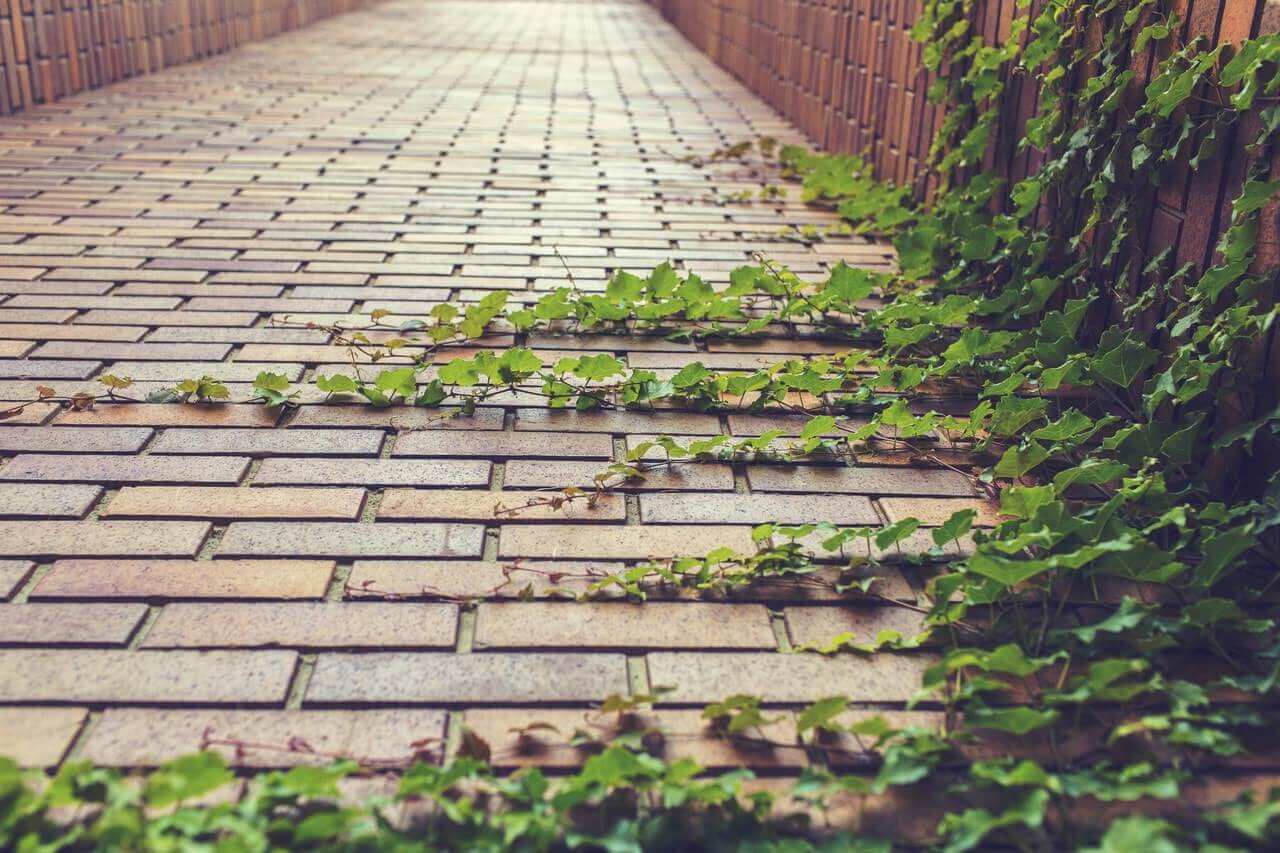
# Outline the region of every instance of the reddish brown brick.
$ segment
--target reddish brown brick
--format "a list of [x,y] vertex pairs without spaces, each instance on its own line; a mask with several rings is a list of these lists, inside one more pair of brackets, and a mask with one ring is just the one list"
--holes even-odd
[[260,405],[182,403],[178,404],[162,404],[98,403],[91,410],[79,412],[64,411],[57,420],[58,425],[179,427],[183,426],[218,427],[272,427],[277,423],[281,414],[281,408],[270,408]]
[[4,755],[17,762],[21,767],[46,768],[60,764],[88,717],[88,711],[80,708],[30,707],[0,707],[0,743],[5,744]]
[[318,599],[324,596],[335,569],[334,561],[314,560],[228,560],[206,561],[178,560],[67,560],[57,560],[36,586],[32,598],[58,598],[194,599],[207,598],[264,599]]
[[337,754],[367,765],[409,760],[420,750],[439,743],[444,735],[445,711],[423,709],[373,709],[357,711],[295,710],[209,710],[109,708],[87,737],[80,754],[97,765],[111,767],[156,766],[207,747],[222,754],[233,767],[268,768],[329,764]]
[[123,428],[101,429],[85,427],[37,426],[0,426],[0,452],[17,453],[35,452],[78,453],[132,453],[141,450],[151,438],[153,431],[145,428]]
[[727,547],[746,553],[755,553],[750,527],[719,525],[695,526],[674,525],[650,526],[630,526],[610,528],[607,536],[601,536],[597,530],[572,525],[505,526],[500,535],[499,554],[503,557],[537,557],[557,559],[629,559],[638,560],[678,556],[699,556],[721,547]]
[[[496,492],[485,490],[436,490],[394,489],[387,492],[378,511],[378,519],[495,521],[505,523],[528,521],[622,522],[625,518],[626,510],[622,496],[588,494],[567,496],[562,492]],[[560,507],[548,502],[564,500]]]
[[345,648],[453,648],[458,608],[450,604],[360,602],[356,603],[214,603],[168,604],[143,640],[144,648],[226,648],[249,647]]
[[584,412],[530,408],[517,409],[516,430],[626,434],[639,433],[696,435],[716,435],[721,433],[720,421],[716,415],[684,412],[663,412],[645,413],[618,411]]
[[301,407],[290,423],[291,427],[381,427],[402,430],[502,430],[504,418],[501,408],[481,408],[471,415],[461,415],[457,408],[431,409],[398,407],[376,408],[366,405],[309,405]]
[[615,602],[599,603],[573,602],[481,603],[476,616],[476,648],[675,649],[773,649],[778,644],[771,628],[769,612],[761,605],[737,604],[649,602],[641,604]]
[[372,597],[444,599],[521,598],[530,595],[555,597],[586,592],[591,583],[623,569],[623,563],[583,562],[547,562],[537,563],[459,560],[433,562],[357,560],[347,583],[346,595],[353,598]]
[[278,704],[284,701],[297,659],[292,651],[146,651],[62,649],[0,650],[0,701],[41,702],[230,704]]
[[10,604],[0,606],[0,645],[125,645],[147,613],[146,605],[139,604],[82,604],[43,603],[39,604]]
[[114,483],[237,483],[249,468],[250,459],[243,457],[187,457],[78,455],[74,457],[61,455],[25,454],[15,457],[0,469],[0,480],[19,481]]
[[608,436],[572,434],[483,432],[463,433],[428,431],[408,433],[398,440],[393,450],[393,457],[427,456],[448,457],[537,458],[609,459],[612,454],[612,441]]
[[86,358],[110,360],[212,361],[222,361],[231,350],[231,345],[218,343],[136,343],[69,341],[54,341],[43,345],[31,355],[35,358]]
[[260,429],[191,429],[176,428],[163,431],[150,448],[155,454],[189,454],[194,455],[217,454],[261,456],[376,456],[381,446],[384,435],[381,431],[365,430],[290,429],[286,430]]
[[101,495],[103,490],[98,486],[24,483],[0,484],[0,517],[61,518],[83,518]]
[[9,557],[66,556],[126,557],[131,556],[194,556],[210,533],[211,525],[204,522],[181,521],[141,522],[119,521],[0,521],[0,555]]
[[364,501],[364,490],[347,488],[267,488],[182,486],[178,487],[131,487],[124,488],[113,498],[101,517],[122,518],[159,518],[244,519],[270,520],[275,519],[354,520],[359,517]]

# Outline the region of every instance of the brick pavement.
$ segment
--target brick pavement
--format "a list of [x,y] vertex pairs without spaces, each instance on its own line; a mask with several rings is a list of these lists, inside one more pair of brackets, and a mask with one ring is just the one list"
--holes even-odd
[[[793,771],[808,759],[803,748],[765,750],[712,737],[697,717],[699,704],[748,691],[784,707],[842,691],[861,701],[900,707],[916,686],[928,653],[836,658],[785,654],[795,644],[918,626],[915,613],[868,603],[849,608],[800,583],[761,585],[727,602],[658,595],[648,603],[558,601],[591,573],[728,544],[750,550],[750,525],[769,520],[873,524],[915,513],[936,524],[975,499],[964,476],[883,456],[859,467],[697,464],[657,473],[591,507],[496,514],[538,490],[589,485],[596,471],[647,435],[752,435],[797,424],[779,415],[549,411],[536,399],[495,400],[472,416],[434,424],[430,412],[328,403],[312,388],[290,413],[248,404],[102,404],[85,413],[40,403],[0,426],[0,741],[29,765],[52,766],[72,753],[112,765],[152,765],[199,746],[203,733],[388,758],[456,734],[463,719],[495,744],[498,763],[564,766],[582,758],[563,739],[605,695],[676,686],[655,713],[676,732],[667,749],[708,763]],[[225,380],[239,402],[260,369],[305,379],[349,360],[324,331],[274,326],[272,320],[359,321],[380,308],[406,320],[444,301],[470,302],[497,288],[526,299],[566,283],[557,249],[583,289],[600,289],[615,268],[642,270],[669,259],[719,284],[759,249],[801,274],[821,275],[840,257],[887,266],[887,249],[858,239],[809,244],[780,239],[779,226],[827,225],[833,218],[792,201],[723,205],[715,197],[749,185],[731,166],[702,167],[677,159],[761,135],[802,143],[796,130],[695,50],[643,2],[387,2],[217,58],[87,93],[0,122],[0,401],[28,400],[39,383],[65,394],[100,390],[95,375],[132,375],[140,394],[205,374]],[[698,346],[617,335],[571,339],[493,335],[494,346],[526,343],[553,359],[569,351],[609,351],[659,371],[697,360],[721,369],[752,368],[792,353],[841,352],[840,341],[773,338]],[[879,589],[907,601],[923,595],[917,571],[887,567]],[[234,758],[247,767],[313,759],[251,748]],[[535,718],[557,721],[535,750],[510,730]]]

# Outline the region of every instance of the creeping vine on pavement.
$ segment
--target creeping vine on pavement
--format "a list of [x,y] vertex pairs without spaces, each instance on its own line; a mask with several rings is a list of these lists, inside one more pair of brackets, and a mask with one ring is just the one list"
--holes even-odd
[[[733,272],[727,289],[663,265],[642,277],[619,271],[600,293],[569,285],[516,308],[499,291],[470,306],[439,305],[425,319],[394,325],[379,311],[364,329],[329,329],[351,351],[352,373],[317,377],[312,390],[265,372],[252,383],[255,398],[274,406],[314,399],[363,399],[376,406],[442,407],[442,417],[467,415],[483,404],[539,397],[553,408],[784,411],[807,418],[799,436],[645,440],[600,473],[597,492],[569,490],[546,499],[557,507],[644,476],[656,466],[720,459],[845,459],[888,453],[968,474],[998,502],[1002,521],[983,531],[969,509],[930,529],[911,517],[880,528],[768,524],[755,529],[755,553],[723,549],[574,580],[570,595],[652,596],[663,589],[714,595],[774,579],[817,584],[852,598],[876,594],[874,567],[886,559],[930,560],[924,635],[839,636],[811,651],[828,654],[933,654],[913,705],[945,711],[938,731],[854,711],[854,696],[831,696],[794,714],[798,736],[820,759],[830,740],[853,739],[879,758],[859,774],[819,760],[794,787],[789,810],[904,788],[943,813],[931,842],[943,849],[1238,850],[1274,846],[1280,838],[1280,792],[1197,801],[1197,774],[1249,761],[1273,731],[1280,653],[1274,585],[1280,563],[1280,483],[1273,468],[1241,461],[1276,445],[1280,412],[1258,409],[1258,343],[1274,325],[1276,271],[1255,265],[1260,214],[1280,188],[1266,178],[1280,130],[1280,36],[1210,47],[1201,39],[1178,45],[1179,20],[1158,0],[1053,0],[1020,9],[1007,39],[992,45],[974,31],[970,1],[928,0],[915,29],[947,115],[934,142],[928,202],[910,188],[878,182],[862,158],[746,144],[706,157],[706,164],[750,160],[764,182],[799,181],[804,200],[837,209],[854,231],[892,239],[900,265],[892,276],[839,263],[823,281],[808,281],[764,257]],[[811,827],[779,820],[769,795],[741,799],[742,772],[710,777],[688,761],[661,762],[644,737],[624,737],[599,749],[578,774],[555,781],[534,770],[499,779],[488,768],[487,746],[470,735],[459,759],[407,769],[397,798],[430,801],[414,828],[426,844],[494,848],[707,846],[833,844],[833,849],[888,850],[894,839],[818,838]],[[0,764],[0,841],[34,850],[42,840],[161,848],[222,839],[236,849],[343,843],[380,849],[411,843],[383,803],[337,807],[334,784],[359,762],[260,776],[239,803],[202,809],[181,805],[231,780],[220,758],[205,752],[160,769],[139,793],[106,771],[71,764],[40,794]],[[755,370],[717,371],[695,360],[667,372],[630,368],[609,352],[545,360],[531,347],[483,348],[484,336],[535,332],[660,334],[681,341],[773,335],[836,337],[849,345],[843,354],[788,358]],[[1211,263],[1177,265],[1173,251],[1150,253],[1144,238],[1157,192],[1241,141],[1251,153]],[[1038,86],[1040,103],[1020,142],[1042,165],[1012,185],[983,167],[1011,79]],[[756,696],[733,696],[705,711],[730,736],[758,736],[776,715]],[[159,393],[158,399],[224,399],[228,387],[208,376]],[[54,808],[99,803],[96,815],[66,830],[51,818]],[[1159,60],[1139,85],[1134,58],[1152,49]],[[110,397],[129,388],[127,377],[103,377]],[[621,714],[657,696],[605,703]]]

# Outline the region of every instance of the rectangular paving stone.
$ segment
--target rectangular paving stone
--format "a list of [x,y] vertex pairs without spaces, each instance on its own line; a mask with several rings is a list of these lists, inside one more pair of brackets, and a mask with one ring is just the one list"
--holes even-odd
[[597,702],[612,694],[627,693],[626,658],[618,654],[519,654],[493,653],[457,654],[396,652],[356,654],[320,653],[304,701],[304,705],[400,703],[438,704],[475,703],[509,704],[516,703],[574,703]]
[[134,427],[103,429],[88,427],[34,426],[0,426],[0,452],[15,453],[38,452],[71,453],[133,453],[142,449],[151,438],[154,430]]
[[296,603],[179,603],[166,605],[144,639],[143,648],[224,648],[247,647],[347,648],[454,648],[458,610],[457,605],[403,602],[300,602]]
[[503,526],[499,541],[499,555],[503,557],[532,557],[577,559],[588,558],[638,560],[679,556],[701,556],[720,547],[727,547],[745,553],[755,553],[749,526],[710,525],[702,526],[673,525],[612,527],[604,537],[597,530],[573,525],[548,524],[523,526],[513,525]]
[[762,605],[683,602],[637,602],[552,602],[482,603],[476,612],[476,648],[673,649],[773,649],[777,647],[768,610]]
[[747,469],[747,477],[753,491],[770,492],[836,492],[868,495],[973,497],[974,488],[969,479],[961,474],[946,470],[892,467],[835,467],[799,465],[783,466],[750,465]]
[[98,402],[90,411],[62,411],[57,420],[57,425],[181,427],[274,427],[280,418],[281,409],[254,404],[226,404],[179,403],[165,404],[143,403],[106,403]]
[[487,460],[448,460],[348,458],[336,459],[312,458],[266,458],[253,479],[254,485],[305,485],[309,484],[379,486],[475,486],[488,484],[492,466]]
[[495,408],[479,408],[471,415],[461,415],[457,408],[430,409],[397,407],[377,408],[367,405],[329,405],[302,405],[290,423],[290,428],[307,427],[382,427],[400,430],[502,430],[504,421],[503,410]]
[[7,600],[14,595],[35,569],[35,563],[27,560],[0,560],[0,601]]
[[289,523],[263,522],[232,522],[222,540],[217,551],[217,557],[294,556],[303,557],[477,557],[481,553],[485,529],[478,525],[427,523],[400,523],[390,522],[373,524],[301,522]]
[[800,524],[823,521],[841,525],[877,525],[881,522],[869,499],[860,496],[833,494],[791,495],[769,494],[646,494],[639,497],[642,522],[648,523],[732,523],[755,524],[774,522],[786,524]]
[[[592,583],[624,569],[622,562],[570,561],[540,562],[453,560],[428,561],[356,560],[343,593],[349,598],[492,599],[522,599],[528,596],[543,597],[563,597],[567,591],[572,594],[585,592]],[[611,593],[602,591],[607,598]]]
[[[391,489],[385,493],[378,510],[378,519],[423,520],[462,520],[510,523],[545,521],[574,521],[580,523],[605,522],[623,522],[626,516],[625,502],[621,495],[592,493],[567,496],[563,491],[555,492],[516,491]],[[556,506],[556,500],[564,501]]]
[[247,457],[218,456],[191,457],[78,455],[25,454],[14,457],[0,468],[0,480],[17,481],[112,483],[177,483],[236,484],[249,468],[250,461]]
[[280,599],[323,599],[337,565],[332,560],[98,560],[64,559],[56,561],[32,592],[32,599]]
[[[364,503],[365,490],[350,488],[277,488],[180,486],[174,487],[145,487],[129,486],[114,495],[101,518],[174,518],[271,520],[284,519],[334,520],[345,521],[358,519]],[[0,486],[0,506],[3,501],[4,488]]]
[[93,604],[28,603],[0,605],[0,645],[125,645],[147,614],[147,606],[142,604]]
[[32,702],[222,704],[283,704],[297,661],[296,652],[279,650],[257,651],[146,651],[83,649],[0,649],[0,702]]
[[784,611],[790,638],[793,644],[821,647],[846,634],[852,634],[855,643],[872,644],[881,631],[896,631],[905,638],[914,638],[925,630],[924,615],[916,611],[887,604],[866,603],[859,605],[828,607],[789,607]]
[[63,485],[32,483],[0,483],[0,517],[15,518],[65,518],[74,519],[83,518],[101,495],[103,491],[100,487],[87,485]]
[[662,704],[679,703],[699,704],[718,701],[733,694],[757,695],[769,703],[806,703],[834,695],[845,695],[857,702],[906,702],[918,689],[925,669],[937,660],[933,656],[921,653],[903,654],[882,653],[868,656],[824,656],[813,654],[706,652],[654,652],[647,656],[651,684],[676,688],[661,699]]
[[910,517],[918,518],[923,525],[939,526],[945,523],[954,513],[965,510],[974,510],[977,514],[971,523],[976,527],[991,527],[997,525],[1002,519],[999,513],[999,505],[997,501],[974,498],[966,499],[934,498],[912,498],[884,497],[878,501],[891,522]]
[[61,763],[88,717],[88,710],[81,708],[38,707],[0,707],[0,743],[5,745],[3,751],[5,756],[17,762],[21,768],[49,768]]
[[376,456],[381,446],[384,433],[375,430],[277,429],[228,429],[174,428],[163,431],[151,447],[152,452],[158,454],[189,454],[193,455],[216,454],[262,456],[342,456]]
[[[642,479],[623,479],[609,476],[606,481],[611,491],[626,492],[665,491],[732,491],[734,487],[733,471],[728,465],[705,463],[692,463],[664,466],[644,471]],[[596,478],[608,467],[607,463],[551,460],[514,460],[506,464],[503,486],[515,489],[526,488],[562,489],[569,486],[587,489],[596,487]]]
[[0,557],[42,557],[78,556],[115,557],[142,556],[194,556],[203,544],[212,527],[206,522],[184,521],[135,522],[131,521],[34,521],[0,521]]
[[31,354],[31,358],[86,358],[104,360],[114,360],[204,361],[221,362],[233,348],[230,344],[214,343],[162,343],[94,342],[59,340],[43,344]]
[[446,712],[428,709],[306,710],[245,710],[109,708],[89,734],[79,753],[87,760],[104,767],[154,767],[207,748],[220,753],[230,766],[244,768],[284,768],[302,765],[327,766],[336,754],[349,757],[369,767],[392,762],[408,763],[423,746],[438,743],[444,736]]
[[534,458],[610,459],[613,452],[611,437],[600,435],[537,433],[478,432],[464,433],[427,431],[410,433],[400,437],[391,453],[395,457],[430,456],[439,457]]
[[515,430],[522,431],[581,432],[622,434],[627,433],[677,434],[690,435],[716,435],[721,433],[719,416],[710,414],[662,411],[649,413],[617,411],[584,412],[531,408],[519,408],[516,415]]
[[[0,322],[0,339],[13,338],[34,342],[61,339],[69,339],[79,341],[117,341],[134,342],[142,338],[146,333],[145,329],[128,326],[96,326],[84,324],[64,325],[50,323],[30,324]],[[33,348],[35,344],[31,343],[27,348]],[[25,353],[28,349],[24,349],[18,354]]]
[[44,380],[63,379],[86,379],[95,374],[103,364],[98,361],[72,360],[65,359],[60,360],[4,359],[0,361],[0,378],[11,379],[40,379]]

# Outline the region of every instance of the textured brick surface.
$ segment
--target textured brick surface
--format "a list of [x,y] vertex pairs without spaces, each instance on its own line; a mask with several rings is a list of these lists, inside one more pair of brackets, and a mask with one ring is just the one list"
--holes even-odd
[[0,743],[4,743],[4,754],[24,767],[42,768],[57,765],[66,754],[88,716],[88,711],[78,708],[19,707],[0,707]]
[[[779,653],[778,647],[918,627],[918,613],[878,604],[841,607],[836,559],[812,576],[771,580],[725,594],[648,584],[643,605],[595,584],[637,562],[731,547],[750,554],[753,524],[816,521],[865,526],[915,513],[932,525],[964,506],[995,520],[964,475],[887,453],[787,466],[744,460],[655,466],[595,501],[520,508],[583,487],[646,436],[797,434],[805,419],[785,411],[555,410],[535,387],[489,397],[472,413],[399,405],[379,409],[352,395],[327,396],[309,383],[316,373],[374,377],[383,365],[334,336],[333,323],[376,342],[417,337],[385,364],[405,364],[428,349],[409,326],[442,302],[469,304],[499,289],[521,305],[568,283],[559,254],[583,291],[599,292],[618,267],[641,274],[665,259],[719,288],[756,248],[817,281],[842,257],[889,269],[891,248],[834,234],[814,244],[777,239],[778,228],[824,228],[837,218],[797,198],[722,205],[722,195],[750,188],[735,164],[694,162],[727,142],[767,136],[802,145],[798,132],[679,38],[644,2],[388,2],[205,62],[118,84],[106,94],[0,119],[0,401],[30,401],[45,384],[59,395],[103,393],[102,373],[135,379],[120,397],[77,413],[45,401],[0,424],[0,704],[0,753],[17,725],[29,764],[56,764],[85,723],[84,756],[112,765],[154,765],[200,746],[205,732],[255,747],[215,746],[246,767],[317,761],[288,747],[298,739],[321,751],[396,762],[445,736],[445,709],[459,711],[493,743],[499,763],[568,766],[583,757],[563,740],[604,696],[676,684],[680,690],[649,721],[668,731],[665,754],[786,774],[804,764],[804,752],[719,738],[700,718],[697,703],[750,692],[787,705],[841,691],[878,706],[900,706],[916,686],[927,652],[861,657]],[[435,366],[484,350],[528,345],[543,361],[602,352],[666,378],[693,360],[735,371],[852,348],[804,326],[739,340],[669,341],[660,333],[491,332],[484,339],[430,354]],[[913,604],[927,570],[869,565],[851,574],[877,577],[874,593]],[[207,375],[228,385],[228,402],[140,402],[177,382]],[[263,370],[298,383],[298,407],[253,404],[250,383]],[[538,754],[523,754],[514,727],[544,715],[561,729]],[[929,531],[918,531],[902,552],[928,550]],[[796,735],[784,721],[768,734],[792,746]],[[939,452],[963,471],[971,464],[961,453]],[[376,308],[392,312],[367,329]]]

